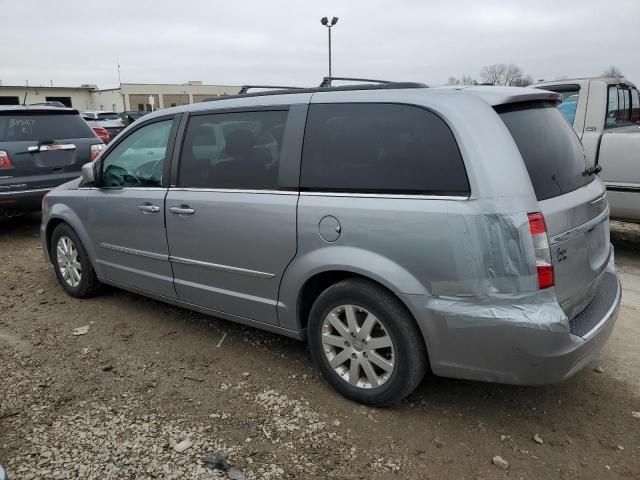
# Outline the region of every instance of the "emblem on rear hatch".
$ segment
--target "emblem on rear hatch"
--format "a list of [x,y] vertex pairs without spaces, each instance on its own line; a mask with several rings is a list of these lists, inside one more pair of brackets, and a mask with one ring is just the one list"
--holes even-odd
[[558,247],[556,251],[556,257],[558,262],[561,262],[567,259],[567,249],[564,247]]

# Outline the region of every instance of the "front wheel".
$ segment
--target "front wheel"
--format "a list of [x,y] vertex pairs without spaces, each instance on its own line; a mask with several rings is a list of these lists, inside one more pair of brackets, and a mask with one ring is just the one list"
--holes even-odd
[[399,402],[416,388],[427,371],[427,355],[421,333],[412,317],[392,293],[372,282],[360,279],[348,279],[337,283],[325,290],[316,300],[310,313],[308,332],[310,349],[315,362],[330,384],[340,393],[346,397],[361,403],[373,406],[383,406]]
[[100,285],[88,255],[76,233],[69,225],[63,223],[57,226],[52,233],[50,248],[52,262],[58,280],[67,293],[73,297],[84,298],[91,296],[96,293]]

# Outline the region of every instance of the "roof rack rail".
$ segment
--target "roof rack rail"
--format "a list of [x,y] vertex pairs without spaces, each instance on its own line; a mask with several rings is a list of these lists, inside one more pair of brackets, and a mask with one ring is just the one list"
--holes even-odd
[[264,89],[285,90],[292,90],[301,89],[305,87],[282,86],[266,85],[243,85],[238,93],[239,95],[246,94],[249,90],[254,89]]
[[369,79],[349,77],[338,77],[328,76],[323,78],[322,82],[320,83],[320,87],[323,88],[331,87],[334,80],[343,81],[363,82],[367,83],[388,84],[397,83],[399,82],[387,81],[388,80]]
[[427,88],[426,84],[415,82],[386,82],[388,83],[374,84],[343,85],[334,87],[297,88],[295,89],[266,91],[232,95],[225,95],[205,98],[202,102],[220,101],[229,99],[266,96],[294,94],[316,93],[332,91],[348,91],[369,90],[392,89],[402,89]]

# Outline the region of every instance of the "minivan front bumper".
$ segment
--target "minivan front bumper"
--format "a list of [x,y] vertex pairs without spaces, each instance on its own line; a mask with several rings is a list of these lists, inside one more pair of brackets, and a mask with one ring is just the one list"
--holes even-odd
[[434,374],[447,377],[522,385],[541,385],[555,383],[565,380],[583,368],[595,358],[610,336],[618,314],[622,291],[619,279],[611,262],[593,299],[583,312],[569,322],[569,331],[558,331],[554,329],[530,327],[505,321],[496,322],[494,318],[487,318],[486,322],[476,317],[463,328],[457,328],[441,314],[428,314],[429,319],[424,318],[420,325],[426,338],[432,370]]

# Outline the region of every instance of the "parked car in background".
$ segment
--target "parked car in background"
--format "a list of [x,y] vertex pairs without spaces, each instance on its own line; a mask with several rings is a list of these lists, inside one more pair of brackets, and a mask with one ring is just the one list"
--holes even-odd
[[98,138],[100,138],[104,144],[108,144],[110,142],[111,138],[108,130],[101,126],[99,122],[89,120],[85,120],[89,126],[94,132]]
[[622,295],[609,238],[609,208],[602,181],[586,169],[583,147],[557,107],[555,93],[535,89],[487,87],[430,89],[421,84],[389,83],[378,86],[335,87],[244,95],[161,110],[141,118],[109,146],[96,162],[83,166],[83,176],[45,196],[41,230],[43,246],[60,283],[69,295],[87,298],[102,282],[198,311],[308,341],[313,359],[332,386],[347,397],[373,406],[398,402],[415,388],[429,369],[442,376],[517,384],[544,384],[563,380],[589,364],[612,333]]
[[606,184],[612,217],[625,220],[640,222],[640,98],[638,90],[634,84],[623,79],[611,78],[586,78],[571,80],[561,80],[536,84],[536,88],[557,92],[561,97],[561,102],[558,107],[572,125],[584,145],[589,167],[600,170],[600,176]]
[[44,102],[40,102],[29,104],[31,106],[44,106],[61,107],[65,109],[66,105],[59,101],[48,101]]
[[147,112],[143,111],[126,111],[118,114],[119,116],[123,121],[126,126],[130,125],[130,124],[146,115]]
[[83,118],[87,120],[101,121],[108,120],[114,120],[116,121],[121,120],[117,112],[99,111],[91,111],[87,110],[80,112]]
[[82,165],[95,159],[105,146],[75,109],[43,106],[0,106],[0,216],[12,216],[27,212],[40,210],[42,197],[51,189],[79,176]]
[[116,112],[96,111],[82,111],[81,114],[84,119],[96,122],[102,127],[106,129],[109,134],[110,140],[114,139],[126,126],[125,123]]

